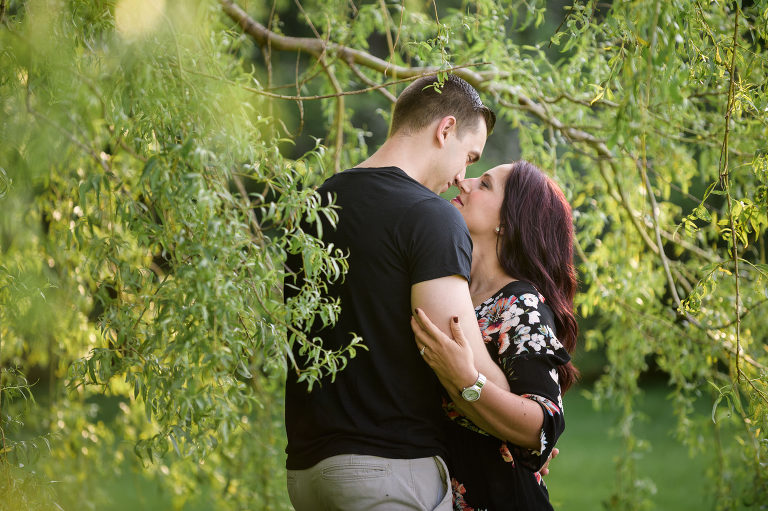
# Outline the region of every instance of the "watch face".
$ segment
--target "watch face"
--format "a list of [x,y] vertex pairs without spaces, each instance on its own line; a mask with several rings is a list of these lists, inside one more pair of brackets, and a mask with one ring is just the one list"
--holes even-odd
[[480,392],[475,388],[470,388],[463,390],[462,395],[462,397],[467,401],[474,401],[478,399],[480,395]]

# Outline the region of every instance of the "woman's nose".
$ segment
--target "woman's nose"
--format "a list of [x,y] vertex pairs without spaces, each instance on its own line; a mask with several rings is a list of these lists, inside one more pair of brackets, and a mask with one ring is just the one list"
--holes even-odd
[[464,193],[468,192],[470,188],[470,184],[468,179],[456,179],[456,185],[459,190]]

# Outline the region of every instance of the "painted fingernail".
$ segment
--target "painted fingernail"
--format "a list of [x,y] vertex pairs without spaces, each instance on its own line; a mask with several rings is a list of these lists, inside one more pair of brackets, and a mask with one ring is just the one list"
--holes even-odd
[[458,316],[453,316],[453,318],[452,318],[454,323],[458,323],[459,319]]

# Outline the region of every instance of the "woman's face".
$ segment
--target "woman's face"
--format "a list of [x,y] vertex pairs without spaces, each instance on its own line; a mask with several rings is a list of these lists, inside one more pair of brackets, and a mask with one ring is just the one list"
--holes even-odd
[[504,195],[504,188],[506,180],[512,168],[512,164],[504,164],[490,169],[478,178],[471,178],[460,181],[458,185],[460,192],[458,196],[450,201],[460,210],[473,237],[480,236],[497,236],[496,229],[500,222],[500,210]]

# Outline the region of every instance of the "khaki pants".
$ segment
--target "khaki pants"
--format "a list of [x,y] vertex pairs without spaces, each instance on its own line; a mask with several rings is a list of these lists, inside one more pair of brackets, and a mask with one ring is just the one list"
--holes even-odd
[[309,469],[288,471],[287,482],[290,499],[296,511],[333,511],[337,510],[360,511],[406,511],[423,510],[452,511],[452,493],[446,465],[440,457],[412,459],[393,459],[362,455],[338,455],[323,460]]

